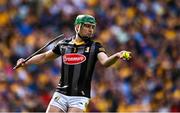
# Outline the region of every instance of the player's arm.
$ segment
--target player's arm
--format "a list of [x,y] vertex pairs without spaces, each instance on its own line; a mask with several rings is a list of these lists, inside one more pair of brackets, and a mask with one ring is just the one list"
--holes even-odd
[[106,53],[102,52],[98,53],[98,57],[97,55],[98,59],[103,66],[108,67],[115,63],[118,59],[129,60],[131,57],[131,52],[127,51],[120,51],[122,52],[118,52],[108,57]]
[[21,64],[21,67],[24,66],[32,64],[41,64],[53,59],[57,58],[59,56],[56,54],[51,50],[48,51],[37,55],[36,55],[26,62],[24,64],[24,59],[22,58],[17,61],[17,65]]

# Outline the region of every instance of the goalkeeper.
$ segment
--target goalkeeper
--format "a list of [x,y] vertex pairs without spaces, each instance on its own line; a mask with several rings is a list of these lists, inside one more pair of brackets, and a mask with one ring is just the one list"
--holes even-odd
[[46,62],[46,61],[54,59],[60,56],[61,60],[62,60],[61,77],[60,81],[52,98],[46,111],[47,113],[52,112],[83,112],[83,111],[88,103],[90,98],[91,80],[94,68],[97,60],[104,66],[106,67],[110,66],[115,63],[118,59],[129,60],[131,57],[131,53],[127,51],[121,51],[116,53],[111,56],[107,57],[105,50],[100,43],[93,41],[92,38],[95,32],[96,26],[96,21],[94,17],[90,15],[78,15],[76,18],[74,25],[75,30],[76,34],[74,37],[68,38],[65,39],[59,42],[58,43],[53,49],[43,53],[37,55],[31,58],[31,59],[24,63],[24,59],[22,58],[17,61],[17,65],[21,65],[21,67],[32,64],[38,64]]

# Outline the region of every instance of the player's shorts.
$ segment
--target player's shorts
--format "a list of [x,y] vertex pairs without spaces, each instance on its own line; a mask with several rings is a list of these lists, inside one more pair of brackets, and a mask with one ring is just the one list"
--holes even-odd
[[61,93],[57,92],[55,92],[49,104],[50,105],[55,106],[59,108],[65,112],[67,112],[67,111],[69,107],[79,108],[80,109],[85,110],[87,105],[89,102],[89,98],[81,96],[67,96]]

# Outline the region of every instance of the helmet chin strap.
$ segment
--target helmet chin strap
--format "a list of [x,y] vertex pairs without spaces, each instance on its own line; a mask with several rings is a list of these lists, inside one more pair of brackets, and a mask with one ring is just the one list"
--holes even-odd
[[80,24],[78,28],[78,30],[76,30],[76,32],[81,39],[86,43],[89,41],[91,41],[91,38],[87,36],[81,36],[79,33],[82,26],[82,24]]

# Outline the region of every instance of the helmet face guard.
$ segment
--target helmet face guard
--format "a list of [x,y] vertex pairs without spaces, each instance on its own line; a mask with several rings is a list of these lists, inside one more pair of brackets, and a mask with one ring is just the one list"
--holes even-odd
[[[78,15],[76,18],[75,23],[74,21],[74,25],[80,25],[81,28],[84,24],[89,24],[95,26],[96,26],[96,21],[94,17],[90,15]],[[85,42],[91,39],[90,38],[90,37],[85,36],[81,36],[78,31],[76,31],[79,37],[85,41]]]

